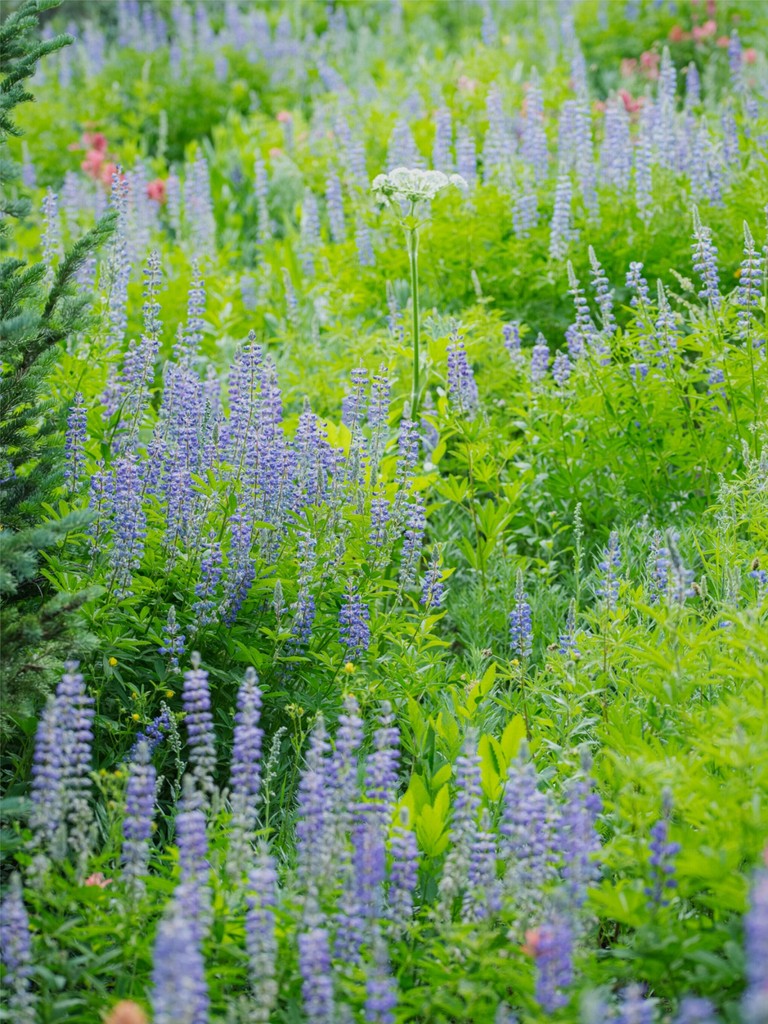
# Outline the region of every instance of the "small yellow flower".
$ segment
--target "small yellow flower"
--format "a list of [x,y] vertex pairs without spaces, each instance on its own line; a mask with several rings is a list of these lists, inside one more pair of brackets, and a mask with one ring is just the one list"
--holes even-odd
[[345,663],[343,670],[346,674],[350,675],[355,672],[355,665],[350,661]]
[[140,715],[137,713],[132,713],[131,717],[133,721],[138,722],[140,721]]
[[118,662],[116,658],[114,657],[110,657],[108,662],[111,667],[113,667],[117,666]]
[[165,696],[169,698],[171,698],[175,695],[173,690],[168,688],[165,692]]
[[520,664],[518,659],[516,658],[511,660],[511,665],[516,667]]
[[139,695],[138,694],[137,692],[132,692],[131,696],[133,700],[137,700]]

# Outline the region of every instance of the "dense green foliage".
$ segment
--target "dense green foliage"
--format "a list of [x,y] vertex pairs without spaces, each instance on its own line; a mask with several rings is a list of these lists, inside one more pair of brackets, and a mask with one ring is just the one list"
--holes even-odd
[[[351,707],[359,708],[364,735],[351,793],[364,809],[385,799],[369,785],[390,707],[399,733],[399,773],[384,801],[389,871],[406,832],[420,852],[413,918],[400,932],[377,919],[360,958],[332,957],[337,1020],[446,1022],[713,1020],[682,1015],[684,996],[708,997],[719,1020],[766,1024],[768,1009],[749,1002],[755,948],[742,925],[768,836],[768,365],[766,358],[768,11],[765,4],[471,3],[177,5],[170,33],[160,4],[122,5],[99,31],[89,22],[38,45],[28,36],[42,3],[28,0],[1,27],[3,145],[25,169],[31,207],[15,184],[4,212],[17,217],[0,270],[0,410],[4,868],[21,870],[33,938],[30,1020],[92,1022],[124,998],[160,1015],[157,934],[185,880],[183,777],[189,761],[190,678],[207,671],[217,745],[206,801],[210,908],[200,912],[211,1021],[326,1021],[309,1009],[301,942],[316,927],[343,930],[352,806],[340,809],[339,877],[306,874],[307,793],[325,726],[341,747]],[[493,867],[506,894],[497,907],[481,884],[455,883],[469,760],[478,770],[472,853],[504,837],[529,758],[560,838],[580,785],[601,798],[586,903],[571,907],[575,974],[549,1012],[541,993],[540,925],[569,899],[569,847],[559,846],[540,893],[516,894],[501,854]],[[232,795],[237,692],[249,666],[259,675],[264,758],[253,867],[269,848],[278,870],[276,1008],[261,1018],[247,942],[249,885],[233,866],[237,818]],[[42,702],[67,659],[77,659],[95,707],[89,833],[55,856],[40,838]],[[134,777],[137,738],[165,715],[154,759],[159,777],[150,870],[137,889],[125,873],[126,779]],[[399,164],[431,164],[447,119],[446,159],[468,182],[408,208],[376,202],[369,182]],[[409,215],[419,239],[421,370],[414,424]],[[679,850],[660,896],[652,841],[658,824]],[[371,980],[395,978],[397,1008],[371,1010]],[[632,1018],[625,987],[638,983],[647,1002]],[[43,55],[32,108],[22,85]],[[489,913],[472,918],[466,906],[481,893]]]

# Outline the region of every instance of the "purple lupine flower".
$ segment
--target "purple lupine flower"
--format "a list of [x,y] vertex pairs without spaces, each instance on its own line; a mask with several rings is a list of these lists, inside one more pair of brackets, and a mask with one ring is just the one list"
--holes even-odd
[[85,446],[87,438],[87,415],[82,393],[78,391],[74,397],[74,404],[70,407],[67,419],[67,425],[65,445],[65,457],[66,461],[65,480],[69,489],[73,491],[77,490],[84,472],[85,454]]
[[568,656],[576,660],[580,658],[580,653],[577,643],[577,637],[576,614],[575,601],[572,600],[570,603],[564,632],[559,637],[559,645],[558,649],[560,654]]
[[60,796],[62,784],[62,752],[59,740],[60,727],[55,698],[50,697],[40,717],[36,733],[32,777],[30,825],[37,848],[51,848],[54,842],[60,847],[65,846],[66,838],[61,836],[64,826],[64,810]]
[[476,850],[479,811],[482,791],[481,780],[481,760],[478,753],[476,736],[470,732],[465,741],[462,752],[456,759],[454,767],[455,792],[450,830],[451,834],[451,844],[446,857],[439,885],[440,901],[446,913],[450,915],[455,898],[467,889],[470,866]]
[[600,574],[596,592],[598,597],[604,601],[608,611],[615,612],[617,605],[620,583],[619,572],[622,566],[621,553],[618,532],[614,530],[610,533],[608,545],[604,550],[602,558],[598,564],[598,569]]
[[346,240],[346,226],[341,182],[336,172],[332,172],[329,176],[326,183],[326,204],[332,242],[341,243]]
[[413,499],[406,505],[404,515],[405,525],[399,574],[399,581],[401,589],[409,589],[415,585],[422,553],[422,545],[426,524],[425,507],[417,495]]
[[[593,787],[593,780],[588,777],[582,779],[571,780],[566,791],[565,803],[561,810],[557,826],[557,844],[562,855],[562,876],[574,907],[579,910],[585,902],[588,888],[596,882],[600,875],[600,864],[597,856],[601,848],[600,838],[596,828],[596,820],[602,808],[602,802]],[[584,766],[587,772],[590,766],[587,761]]]
[[543,334],[539,333],[537,337],[536,342],[531,352],[531,357],[530,374],[532,382],[536,383],[544,379],[547,375],[550,357],[550,352],[549,347]]
[[502,332],[504,347],[513,359],[517,358],[521,350],[520,324],[515,321],[502,326]]
[[425,605],[428,611],[441,608],[444,595],[443,573],[441,555],[438,547],[434,547],[429,569],[425,575],[422,588],[421,603]]
[[178,897],[186,917],[200,940],[211,924],[210,865],[208,859],[208,844],[206,830],[206,819],[193,779],[187,775],[184,780],[184,789],[175,823],[181,878]]
[[372,943],[372,959],[365,965],[366,977],[365,1019],[368,1024],[394,1024],[395,1020],[394,1010],[397,1004],[397,986],[389,966],[386,943],[381,935],[377,934]]
[[387,172],[399,167],[406,167],[415,168],[424,166],[424,161],[418,148],[407,120],[403,117],[399,117],[395,123],[389,140],[387,154]]
[[366,391],[368,383],[368,373],[363,367],[351,371],[352,385],[351,390],[346,393],[342,403],[342,423],[349,428],[350,432],[354,433],[355,428],[362,423],[366,408]]
[[647,105],[641,110],[639,132],[635,148],[635,197],[639,217],[647,227],[650,223],[654,212],[652,188],[652,154],[653,114],[652,105]]
[[762,1024],[768,1017],[768,854],[765,855],[766,867],[758,869],[754,877],[751,890],[749,908],[744,919],[746,966],[746,989],[743,996],[742,1009],[746,1024]]
[[521,187],[515,190],[512,208],[513,231],[517,238],[529,238],[531,231],[538,225],[538,197],[532,175],[523,175]]
[[207,671],[202,669],[199,652],[193,652],[191,656],[191,669],[185,672],[182,696],[192,769],[192,776],[203,798],[203,803],[207,803],[214,790],[214,773],[216,766],[216,748]]
[[329,795],[329,808],[326,835],[326,841],[336,846],[338,858],[348,861],[347,837],[357,813],[355,807],[358,796],[358,756],[363,737],[363,724],[358,703],[354,696],[348,695],[344,699],[343,709],[340,715],[334,750],[329,764],[326,783]]
[[386,498],[383,486],[379,484],[371,499],[370,526],[369,543],[376,548],[383,547],[387,539],[387,527],[390,517],[390,501]]
[[647,997],[640,985],[630,985],[622,991],[620,1000],[617,1007],[618,1013],[615,1019],[618,1024],[654,1024],[656,1001]]
[[[418,883],[419,849],[415,834],[406,821],[401,816],[401,822],[393,828],[389,846],[390,862],[387,895],[387,919],[390,923],[392,934],[399,937],[412,921],[414,906],[414,892]],[[405,809],[401,814],[408,815]]]
[[335,1024],[335,1012],[329,934],[327,929],[317,927],[298,935],[299,965],[302,981],[302,996],[306,1018],[314,1024]]
[[446,106],[442,105],[436,110],[434,120],[434,133],[432,163],[433,168],[448,174],[453,170],[453,161],[451,151],[453,140],[453,128],[451,112]]
[[691,61],[685,70],[685,100],[684,107],[686,112],[692,111],[696,107],[698,107],[701,101],[701,84],[699,72],[695,62]]
[[299,508],[321,503],[327,492],[329,447],[326,433],[317,416],[313,413],[306,397],[293,440],[294,464],[294,479],[296,500]]
[[187,165],[184,186],[184,215],[185,223],[190,230],[192,246],[195,252],[209,253],[214,250],[216,227],[213,212],[211,193],[210,175],[207,161],[202,153],[198,153],[191,165]]
[[462,900],[461,917],[464,922],[474,922],[483,920],[499,910],[501,905],[501,892],[497,872],[497,840],[486,808],[482,814],[480,825],[476,832],[467,875],[467,887]]
[[161,645],[158,649],[159,653],[169,656],[169,665],[173,672],[179,672],[179,659],[184,653],[186,649],[186,637],[180,630],[176,614],[175,606],[171,605],[168,611],[166,622],[163,628]]
[[764,258],[762,253],[756,250],[754,241],[748,226],[745,221],[744,226],[744,240],[743,259],[741,263],[737,301],[741,308],[738,315],[739,330],[743,338],[747,337],[750,327],[752,316],[751,311],[759,306],[763,291],[764,269]]
[[113,350],[118,349],[122,344],[127,326],[127,290],[131,272],[131,256],[128,249],[128,219],[129,182],[121,176],[119,167],[113,175],[110,196],[110,207],[117,212],[117,222],[108,259],[109,281],[108,321],[109,325],[107,336],[108,345]]
[[253,1000],[251,1018],[255,1024],[268,1024],[278,996],[277,965],[278,944],[276,935],[277,875],[273,858],[264,850],[260,855],[256,865],[250,872],[248,878],[250,892],[247,897],[248,908],[245,919],[246,947],[248,954],[250,988]]
[[553,810],[548,795],[538,789],[538,776],[534,765],[523,752],[510,765],[499,832],[502,837],[500,849],[501,857],[506,862],[505,889],[517,899],[535,908],[541,901],[543,889],[554,876],[553,859]]
[[85,198],[82,187],[82,178],[73,171],[66,171],[61,189],[61,210],[64,214],[67,226],[73,231],[79,215],[84,208],[84,202]]
[[168,911],[158,926],[154,947],[152,981],[150,996],[154,1024],[208,1024],[209,1003],[204,960],[194,922],[185,913],[182,895],[178,890]]
[[581,186],[582,198],[584,205],[591,215],[596,215],[598,201],[596,189],[596,177],[592,138],[592,128],[590,108],[587,100],[584,96],[578,100],[574,112],[573,122],[576,172]]
[[498,45],[498,27],[488,0],[484,0],[482,5],[483,15],[481,26],[481,37],[484,45],[489,48]]
[[47,276],[49,280],[53,279],[55,265],[60,260],[63,251],[62,247],[59,218],[58,197],[52,189],[48,188],[42,204],[42,212],[45,229],[42,238],[42,260],[47,269]]
[[35,746],[30,823],[37,846],[43,856],[48,855],[58,862],[66,858],[68,846],[78,855],[78,870],[84,869],[90,848],[92,817],[90,799],[90,782],[93,709],[93,699],[87,692],[82,675],[77,672],[77,662],[68,662],[53,699],[49,701],[39,723]]
[[[693,596],[695,592],[692,586],[694,578],[694,572],[685,567],[677,543],[677,536],[668,530],[666,537],[666,547],[662,549],[662,556],[666,552],[667,565],[666,586],[664,594],[668,602],[672,604],[682,605],[689,598]],[[659,575],[663,567],[659,563]]]
[[743,51],[738,31],[735,27],[731,32],[728,45],[728,56],[732,87],[734,91],[737,95],[744,90],[743,65]]
[[685,996],[680,1003],[677,1015],[674,1020],[674,1024],[718,1024],[718,1019],[713,1005],[709,999],[690,996]]
[[131,758],[126,791],[126,802],[123,823],[123,835],[124,839],[122,851],[123,877],[135,893],[143,888],[143,880],[148,871],[153,814],[155,805],[157,778],[155,769],[151,762],[150,744],[145,740],[137,743],[135,755]]
[[682,848],[678,842],[668,842],[668,836],[669,826],[666,817],[657,821],[651,829],[651,838],[649,845],[650,884],[645,891],[649,899],[648,904],[649,908],[669,906],[669,900],[665,898],[669,895],[668,891],[677,888],[677,881],[675,877],[675,858]]
[[492,85],[487,96],[486,107],[488,119],[488,128],[486,132],[483,149],[483,174],[485,182],[490,180],[495,170],[504,164],[510,144],[507,128],[507,119],[503,110],[502,99],[498,86]]
[[329,820],[329,801],[327,786],[325,756],[330,747],[323,718],[318,717],[310,738],[309,749],[306,758],[306,766],[299,781],[297,798],[298,816],[296,831],[297,875],[304,888],[309,888],[310,884],[321,887],[331,874],[333,851],[328,849],[325,839],[332,824]]
[[191,266],[191,281],[188,292],[187,319],[185,328],[180,334],[178,343],[174,348],[174,357],[180,365],[188,368],[192,366],[199,354],[199,349],[205,324],[206,296],[205,285],[200,271],[199,260],[193,259]]
[[662,544],[663,536],[658,530],[653,533],[647,567],[649,599],[651,604],[657,604],[661,596],[666,596],[669,580],[669,572],[670,564],[668,548]]
[[320,243],[320,221],[317,200],[313,193],[308,188],[304,194],[301,212],[300,235],[300,248],[302,268],[306,276],[314,276],[315,272],[314,254]]
[[568,1005],[569,998],[565,991],[573,982],[573,936],[571,924],[563,917],[554,917],[537,929],[529,942],[534,954],[536,966],[536,998],[544,1012],[551,1013]]
[[476,413],[478,405],[478,391],[473,372],[467,357],[462,335],[459,333],[458,326],[454,325],[451,334],[451,341],[447,349],[447,382],[449,399],[460,414],[465,415],[468,419],[472,419]]
[[299,531],[298,536],[297,561],[299,566],[297,599],[292,607],[294,614],[291,630],[292,638],[295,646],[300,648],[308,645],[311,639],[315,615],[315,601],[310,589],[311,580],[316,561],[316,542],[312,534],[307,531]]
[[350,577],[348,581],[343,604],[339,614],[340,632],[340,638],[345,647],[348,659],[352,660],[367,652],[370,642],[369,609],[360,597],[356,583]]
[[141,469],[138,455],[134,452],[127,452],[115,461],[113,473],[113,493],[111,502],[113,543],[111,556],[112,574],[112,585],[118,598],[130,597],[133,575],[140,566],[143,555],[146,532],[146,517],[142,502]]
[[553,214],[550,226],[549,259],[558,261],[564,259],[573,236],[571,224],[572,188],[570,177],[565,169],[561,169],[556,186]]
[[90,776],[92,755],[94,700],[87,692],[83,676],[77,672],[78,663],[73,661],[65,664],[65,671],[56,689],[56,704],[60,725],[59,741],[61,749],[61,798],[65,804],[69,846],[77,856],[79,872],[83,871],[90,851],[93,814],[90,798],[91,785]]
[[261,781],[260,769],[263,733],[259,726],[261,703],[261,694],[255,669],[248,667],[238,693],[233,742],[230,781],[230,801],[232,813],[230,828],[229,863],[232,877],[237,879],[244,870],[250,846],[254,838]]
[[400,423],[398,433],[398,458],[396,479],[399,489],[395,499],[395,506],[399,511],[411,485],[418,459],[419,451],[419,431],[417,425],[410,419],[410,411],[407,409]]
[[456,157],[456,171],[466,182],[469,188],[473,188],[477,181],[477,161],[475,140],[470,130],[464,125],[459,125],[455,147]]
[[146,744],[150,758],[172,727],[170,710],[164,702],[161,705],[161,714],[157,716],[137,735],[133,745],[126,758],[129,763],[136,759],[141,745]]
[[30,156],[29,150],[26,143],[22,143],[22,171],[21,176],[23,184],[27,190],[31,190],[37,188],[37,175],[35,166]]
[[234,623],[255,579],[255,567],[251,552],[253,541],[253,531],[250,515],[239,506],[230,518],[230,544],[227,571],[224,577],[224,592],[219,611],[225,624],[230,625]]
[[567,353],[559,349],[555,356],[552,371],[553,378],[560,389],[566,386],[572,371],[571,363]]
[[32,950],[28,916],[24,903],[20,876],[15,871],[11,876],[7,893],[0,906],[0,962],[4,967],[3,986],[6,992],[6,1008],[14,1024],[36,1024],[36,998],[31,990]]
[[158,355],[161,324],[159,317],[160,308],[157,298],[160,281],[160,264],[158,252],[153,251],[149,256],[143,272],[144,284],[144,295],[143,312],[144,328],[139,342],[132,341],[125,357],[119,387],[122,403],[123,418],[128,424],[128,434],[125,444],[126,449],[133,448],[142,419],[150,400],[149,390],[155,370],[155,363]]
[[547,139],[544,121],[544,104],[539,75],[536,69],[532,69],[526,95],[526,107],[521,136],[521,157],[530,165],[535,182],[543,181],[547,176],[548,168],[548,152]]
[[663,370],[673,361],[677,348],[678,341],[675,317],[671,309],[661,279],[657,283],[658,298],[657,303],[659,312],[654,324],[654,339],[656,346],[655,357],[659,368]]
[[367,804],[358,808],[358,819],[352,830],[352,859],[342,872],[342,877],[346,876],[344,895],[337,918],[336,943],[334,954],[336,958],[348,962],[359,963],[363,946],[370,944],[383,910],[383,885],[386,873],[386,864],[384,835],[374,814],[370,813]]
[[648,306],[650,302],[650,295],[648,285],[646,280],[642,273],[643,267],[643,263],[634,261],[630,263],[626,278],[626,285],[634,293],[630,301],[630,305],[634,308],[642,308]]
[[518,570],[516,577],[515,604],[509,616],[509,625],[510,643],[513,656],[523,659],[527,658],[532,652],[532,639],[533,635],[531,609],[524,586],[524,580],[522,570]]
[[569,350],[572,358],[577,359],[586,354],[595,344],[596,329],[590,314],[588,304],[583,291],[573,269],[570,259],[567,265],[569,291],[573,299],[576,312],[576,318],[573,326],[574,330],[573,334],[569,341]]
[[384,834],[391,820],[395,799],[395,791],[397,784],[397,768],[400,760],[399,745],[399,733],[390,703],[386,701],[382,703],[378,726],[374,734],[374,751],[367,757],[364,784],[364,791],[366,802],[360,806],[359,810],[366,815],[374,817],[379,823],[380,831]]
[[372,376],[370,399],[368,407],[368,422],[371,432],[369,455],[372,473],[375,473],[384,452],[388,424],[391,387],[391,382],[387,374],[385,366],[382,365],[378,373]]
[[367,267],[375,266],[376,261],[372,245],[371,234],[368,224],[360,212],[361,211],[357,211],[355,217],[355,231],[354,233],[356,249],[360,266]]
[[201,559],[200,579],[195,586],[195,591],[197,599],[192,606],[192,611],[194,618],[194,631],[199,630],[218,621],[219,602],[216,595],[220,584],[223,571],[223,557],[220,543],[216,538],[216,533],[211,531]]
[[719,289],[719,277],[717,265],[717,249],[711,241],[711,229],[702,225],[697,208],[694,207],[693,215],[694,227],[693,262],[694,271],[701,277],[704,287],[698,295],[710,303],[714,311],[719,308],[721,300]]
[[592,275],[592,282],[598,307],[600,312],[600,317],[603,332],[610,335],[616,331],[616,321],[613,312],[613,293],[609,286],[608,279],[601,265],[597,259],[594,249],[590,244],[588,251]]
[[600,155],[600,169],[602,179],[622,193],[628,189],[631,177],[632,163],[632,147],[629,117],[623,103],[609,101],[606,107],[603,140]]

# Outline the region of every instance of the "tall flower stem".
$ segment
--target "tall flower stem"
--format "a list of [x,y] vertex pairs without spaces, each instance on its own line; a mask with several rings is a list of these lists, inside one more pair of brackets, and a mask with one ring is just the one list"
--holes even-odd
[[418,265],[418,227],[406,227],[406,235],[409,260],[412,306],[413,378],[411,408],[411,418],[415,420],[418,410],[420,381],[419,377],[420,365],[420,333],[419,298]]

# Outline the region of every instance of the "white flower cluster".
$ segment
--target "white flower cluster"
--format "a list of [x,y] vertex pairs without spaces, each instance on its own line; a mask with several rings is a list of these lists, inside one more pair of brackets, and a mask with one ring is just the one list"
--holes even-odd
[[411,169],[399,167],[386,174],[380,174],[372,182],[371,191],[386,202],[393,200],[403,200],[412,202],[429,201],[451,186],[467,189],[467,182],[458,174],[447,175],[439,171],[431,170]]

